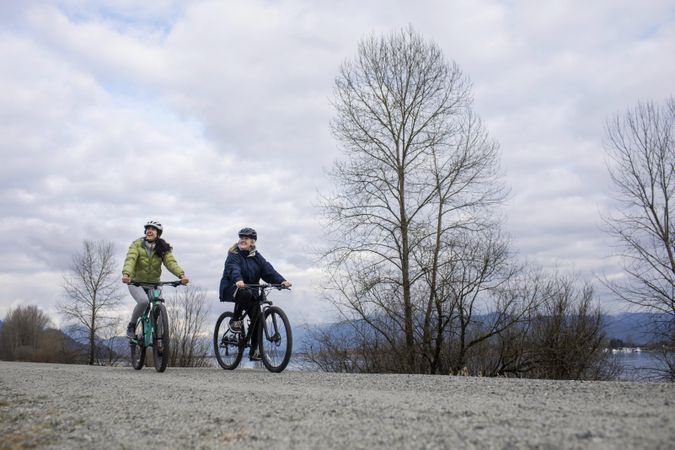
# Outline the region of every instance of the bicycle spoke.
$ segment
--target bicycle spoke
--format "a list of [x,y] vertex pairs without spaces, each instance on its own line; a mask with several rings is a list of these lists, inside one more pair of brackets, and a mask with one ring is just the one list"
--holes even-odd
[[232,318],[232,312],[226,312],[221,315],[216,323],[214,334],[214,354],[220,366],[225,369],[231,370],[235,368],[240,362],[243,350],[240,333],[235,333],[230,329],[229,322]]

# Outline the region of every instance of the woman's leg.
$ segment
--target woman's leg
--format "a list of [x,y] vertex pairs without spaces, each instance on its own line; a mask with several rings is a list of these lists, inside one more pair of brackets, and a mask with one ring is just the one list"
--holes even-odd
[[143,288],[139,286],[129,285],[129,291],[130,293],[137,303],[133,311],[130,324],[134,326],[147,307],[149,303],[148,296],[147,292]]
[[[259,309],[256,303],[256,299],[253,294],[249,289],[239,289],[235,297],[235,301],[236,301],[234,317],[240,319],[242,310],[245,310],[252,324],[254,324],[259,314]],[[258,334],[254,332],[251,338],[251,343],[250,354],[257,352],[258,340]]]
[[[252,323],[255,323],[259,315],[259,309],[258,304],[257,306],[253,300],[247,307],[247,313],[250,318]],[[257,352],[258,346],[258,333],[254,332],[251,338],[251,354]]]

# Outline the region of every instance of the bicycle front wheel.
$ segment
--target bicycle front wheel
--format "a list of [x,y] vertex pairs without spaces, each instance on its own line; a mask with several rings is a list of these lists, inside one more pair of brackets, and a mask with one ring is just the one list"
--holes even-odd
[[160,303],[156,305],[153,311],[153,352],[153,357],[155,369],[159,372],[165,371],[170,354],[170,341],[168,315],[166,309],[163,304]]
[[146,348],[144,344],[143,322],[139,320],[137,323],[135,331],[135,338],[130,340],[130,344],[131,362],[133,368],[138,370],[142,369],[145,360]]
[[230,328],[230,321],[233,317],[233,313],[228,311],[221,314],[216,323],[213,336],[214,354],[219,364],[223,369],[230,370],[234,370],[239,364],[242,358],[243,352],[243,336],[241,332],[233,332]]
[[260,350],[263,363],[268,370],[272,372],[280,372],[285,369],[290,360],[292,349],[292,333],[289,320],[283,310],[276,306],[271,306],[264,311],[264,318],[262,334],[260,341]]

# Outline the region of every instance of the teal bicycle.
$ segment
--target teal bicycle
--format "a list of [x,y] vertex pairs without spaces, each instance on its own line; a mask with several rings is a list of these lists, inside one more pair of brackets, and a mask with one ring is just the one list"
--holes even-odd
[[154,364],[156,371],[161,372],[165,371],[170,353],[170,337],[168,316],[161,293],[161,286],[169,285],[175,287],[182,285],[181,280],[168,282],[146,283],[131,281],[130,284],[141,287],[148,293],[149,305],[136,323],[135,337],[130,339],[131,362],[134,369],[139,370],[144,366],[147,347],[152,347]]

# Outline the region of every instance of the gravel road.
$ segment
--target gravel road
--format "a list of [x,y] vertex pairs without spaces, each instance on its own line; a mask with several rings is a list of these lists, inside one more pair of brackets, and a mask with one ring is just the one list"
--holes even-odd
[[675,448],[675,384],[619,382],[581,382],[408,375],[359,375],[288,371],[278,375],[255,369],[224,370],[213,368],[189,369],[168,368],[162,375],[149,368],[137,371],[127,367],[106,367],[0,362],[0,448],[119,449],[144,448],[289,448],[298,449],[361,448],[488,448],[509,449],[532,448]]

